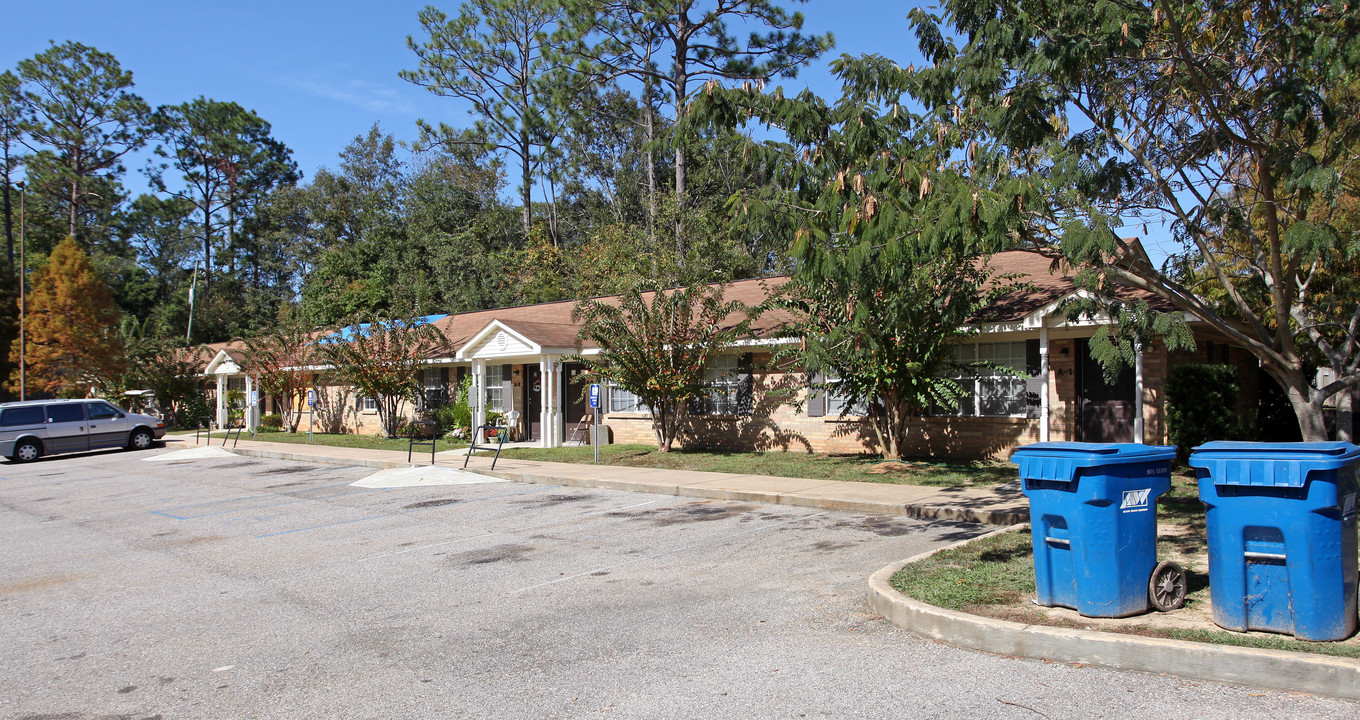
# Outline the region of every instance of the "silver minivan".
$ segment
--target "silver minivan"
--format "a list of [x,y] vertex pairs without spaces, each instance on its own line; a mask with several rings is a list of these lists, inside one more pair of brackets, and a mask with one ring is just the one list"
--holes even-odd
[[17,462],[28,462],[46,454],[76,452],[114,447],[144,450],[166,434],[163,422],[152,416],[128,413],[103,400],[83,399],[12,402],[0,405],[0,455]]

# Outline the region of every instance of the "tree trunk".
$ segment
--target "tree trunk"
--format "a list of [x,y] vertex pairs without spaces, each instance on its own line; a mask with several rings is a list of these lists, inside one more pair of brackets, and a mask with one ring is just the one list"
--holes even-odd
[[657,195],[657,186],[654,143],[655,139],[655,111],[653,106],[652,89],[649,82],[644,88],[645,125],[646,137],[646,165],[648,185],[648,215],[647,238],[650,247],[655,247],[655,226],[657,211],[656,199]]
[[532,221],[531,212],[531,163],[529,138],[527,133],[521,133],[520,146],[522,165],[522,185],[521,190],[523,231],[526,239],[530,235]]
[[1314,393],[1302,372],[1290,372],[1281,384],[1285,387],[1286,393],[1292,407],[1296,413],[1302,438],[1306,442],[1323,442],[1329,439],[1321,406],[1312,402]]
[[1354,388],[1347,388],[1338,395],[1336,414],[1336,439],[1340,441],[1354,442],[1354,425],[1353,418]]
[[75,230],[77,211],[77,202],[79,198],[77,182],[73,180],[71,184],[71,189],[69,215],[68,236],[76,240]]

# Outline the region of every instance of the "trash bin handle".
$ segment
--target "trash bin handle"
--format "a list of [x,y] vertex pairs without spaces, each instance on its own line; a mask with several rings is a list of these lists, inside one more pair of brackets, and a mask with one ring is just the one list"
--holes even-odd
[[1057,545],[1065,546],[1070,548],[1070,540],[1066,539],[1051,537],[1045,537],[1045,542]]
[[1263,560],[1284,561],[1288,559],[1285,553],[1270,553],[1251,551],[1246,551],[1243,556],[1249,560]]

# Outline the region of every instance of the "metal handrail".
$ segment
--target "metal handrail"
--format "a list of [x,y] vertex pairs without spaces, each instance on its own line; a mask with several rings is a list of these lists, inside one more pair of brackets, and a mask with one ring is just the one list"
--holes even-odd
[[509,431],[509,427],[494,425],[483,425],[477,427],[474,431],[470,446],[469,446],[463,467],[466,468],[470,458],[475,451],[482,450],[493,450],[492,446],[486,445],[482,446],[478,446],[477,441],[478,436],[483,434],[485,430],[493,430],[497,431],[498,444],[494,448],[496,453],[491,464],[491,469],[494,470],[496,463]]
[[[408,463],[411,462],[414,447],[418,445],[423,447],[428,444],[430,448],[430,461],[431,465],[435,465],[435,455],[438,436],[438,424],[434,421],[413,421],[410,426],[410,430],[408,450]],[[418,430],[422,430],[428,428],[430,440],[428,442],[416,440]]]

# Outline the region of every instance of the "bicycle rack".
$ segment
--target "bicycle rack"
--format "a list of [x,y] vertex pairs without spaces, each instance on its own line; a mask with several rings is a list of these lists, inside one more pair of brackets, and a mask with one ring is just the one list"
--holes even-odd
[[237,446],[241,433],[245,426],[238,426],[233,428],[228,428],[223,440],[222,447],[225,447],[228,439],[232,437],[234,431],[235,434],[232,446],[234,450]]
[[508,427],[493,425],[484,425],[476,428],[471,439],[471,444],[467,452],[463,466],[465,469],[474,451],[483,450],[491,451],[493,447],[489,445],[478,446],[477,441],[479,436],[485,438],[484,431],[497,431],[498,444],[494,447],[495,453],[491,466],[493,470],[509,431]]
[[[438,424],[433,421],[416,421],[411,423],[408,450],[408,463],[411,462],[414,447],[428,445],[430,449],[430,459],[431,465],[435,465],[435,455],[438,436]],[[418,435],[424,437],[428,431],[429,441],[417,440]]]
[[211,439],[210,435],[212,422],[214,418],[210,415],[206,415],[198,417],[198,423],[195,434],[195,445],[199,444],[200,433],[205,431],[208,438],[208,444],[210,444]]

